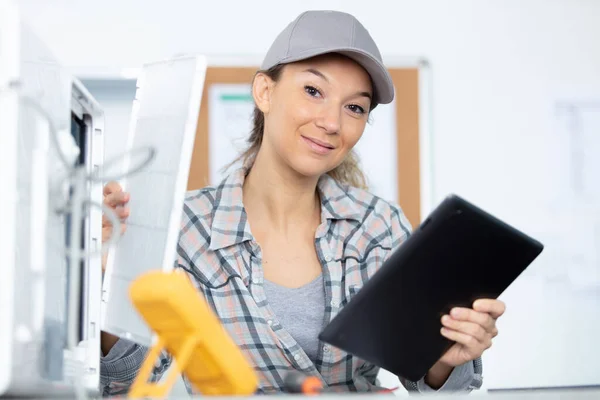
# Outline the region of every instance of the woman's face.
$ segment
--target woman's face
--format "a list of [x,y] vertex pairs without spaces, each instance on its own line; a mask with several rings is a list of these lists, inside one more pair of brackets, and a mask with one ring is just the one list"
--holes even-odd
[[283,69],[277,83],[260,74],[254,81],[254,95],[258,106],[265,115],[265,127],[262,146],[265,153],[288,166],[301,175],[308,177],[317,177],[334,169],[341,163],[363,134],[368,117],[373,92],[369,75],[359,64],[345,57],[336,55],[328,55],[286,65]]

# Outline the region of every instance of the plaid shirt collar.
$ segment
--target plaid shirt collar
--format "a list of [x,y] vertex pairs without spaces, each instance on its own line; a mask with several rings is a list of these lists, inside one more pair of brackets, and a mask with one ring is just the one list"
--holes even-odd
[[[227,177],[219,186],[221,190],[221,196],[215,200],[215,204],[212,221],[211,238],[209,249],[213,251],[248,241],[253,239],[247,219],[246,211],[243,205],[243,186],[248,170],[244,168],[240,168]],[[321,218],[322,222],[330,220],[343,220],[343,219],[360,221],[364,216],[343,187],[331,177],[325,173],[318,181],[318,188],[321,198]],[[325,234],[326,229],[318,229],[317,238]],[[231,232],[243,232],[243,234],[231,234]]]

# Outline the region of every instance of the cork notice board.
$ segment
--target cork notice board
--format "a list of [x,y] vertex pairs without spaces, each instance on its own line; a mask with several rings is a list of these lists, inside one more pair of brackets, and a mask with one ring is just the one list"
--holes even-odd
[[[415,67],[405,68],[389,68],[396,90],[396,114],[398,199],[407,217],[413,226],[417,226],[421,222],[420,163],[419,134],[420,136],[419,117],[419,69]],[[211,85],[216,84],[246,84],[251,83],[257,68],[253,67],[208,67],[199,118],[188,183],[188,190],[198,189],[209,185],[209,123],[208,119],[210,106],[208,92]]]

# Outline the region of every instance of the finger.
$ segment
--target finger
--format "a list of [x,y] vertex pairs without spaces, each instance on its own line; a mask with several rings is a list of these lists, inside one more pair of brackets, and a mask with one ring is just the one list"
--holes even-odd
[[103,214],[102,219],[102,228],[109,227],[112,225],[112,221]]
[[102,243],[104,243],[109,240],[112,234],[112,229],[103,229],[102,234]]
[[[104,243],[111,239],[112,233],[112,229],[104,229],[102,233],[102,242]],[[127,224],[123,223],[121,224],[120,225],[120,232],[121,236],[126,232],[127,228]]]
[[[119,206],[118,206],[113,210],[119,220],[124,222],[129,216],[130,215],[130,211],[129,207]],[[104,214],[102,216],[102,227],[110,227],[112,224],[112,220]]]
[[506,309],[505,303],[499,300],[493,299],[479,299],[473,303],[473,309],[479,312],[489,313],[492,317],[496,319],[503,315]]
[[104,196],[114,193],[123,191],[120,185],[116,182],[114,181],[110,181],[112,182],[109,182],[104,186],[103,191]]
[[456,320],[447,315],[442,318],[442,324],[446,327],[451,329],[474,337],[481,342],[483,342],[491,338],[491,333],[484,329],[481,325],[471,322]]
[[478,356],[482,354],[484,350],[490,348],[492,344],[491,339],[484,342],[479,341],[474,337],[467,334],[443,327],[441,330],[441,334],[445,337],[451,340],[464,346],[469,354],[474,356]]
[[480,325],[490,333],[495,327],[495,321],[490,314],[479,312],[472,309],[466,308],[458,307],[451,310],[450,314],[453,318],[457,320],[473,322]]
[[[124,220],[130,215],[130,211],[129,207],[119,205],[112,209],[112,211],[120,220]],[[110,223],[111,219],[106,216],[106,214],[103,214],[103,226],[110,225]]]
[[127,203],[130,199],[130,197],[129,193],[125,192],[118,192],[107,195],[104,200],[104,203],[110,207],[115,207],[119,205],[123,205]]
[[115,212],[118,218],[123,221],[124,220],[130,215],[130,211],[129,207],[123,206],[118,206],[115,208]]

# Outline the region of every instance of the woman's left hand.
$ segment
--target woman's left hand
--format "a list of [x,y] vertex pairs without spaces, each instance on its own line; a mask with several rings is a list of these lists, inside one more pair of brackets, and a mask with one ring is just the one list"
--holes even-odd
[[491,299],[481,299],[474,302],[473,309],[465,308],[455,308],[451,310],[450,315],[443,316],[442,321],[443,326],[441,331],[442,335],[451,340],[456,342],[442,357],[437,363],[450,367],[455,367],[476,359],[482,355],[484,351],[491,347],[493,338],[497,336],[498,332],[496,325],[496,321],[505,311],[505,305],[502,301]]

